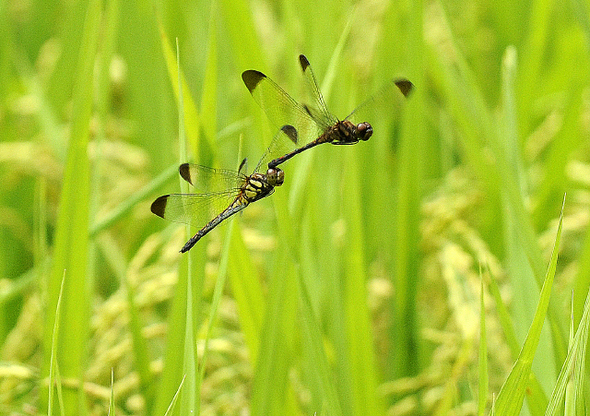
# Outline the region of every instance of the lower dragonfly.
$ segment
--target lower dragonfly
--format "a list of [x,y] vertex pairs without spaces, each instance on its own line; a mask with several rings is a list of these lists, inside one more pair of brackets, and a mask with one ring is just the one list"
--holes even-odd
[[[151,204],[151,211],[156,215],[167,220],[203,227],[181,247],[180,253],[187,252],[203,237],[226,219],[246,208],[249,204],[271,195],[275,187],[284,184],[284,172],[278,168],[268,168],[265,173],[258,172],[265,161],[272,157],[273,150],[280,146],[276,144],[282,140],[279,136],[296,134],[292,126],[283,126],[272,141],[270,145],[251,175],[247,175],[243,173],[246,167],[246,158],[242,162],[237,171],[215,169],[195,164],[183,163],[179,168],[179,172],[182,178],[194,187],[208,185],[215,190],[207,193],[189,194],[170,194],[159,197]],[[221,210],[214,218],[205,223],[212,213],[212,209]]]

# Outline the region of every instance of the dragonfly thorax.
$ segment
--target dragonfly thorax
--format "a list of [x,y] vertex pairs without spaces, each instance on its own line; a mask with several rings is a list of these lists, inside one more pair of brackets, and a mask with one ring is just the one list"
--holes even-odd
[[[283,182],[272,184],[267,175],[268,174],[254,173],[247,180],[242,189],[242,197],[249,203],[253,202],[265,197],[274,192],[274,187],[281,184]],[[270,170],[283,172],[279,169],[268,169]]]
[[337,145],[343,145],[354,144],[361,140],[365,141],[369,139],[373,132],[372,126],[367,121],[356,125],[349,120],[339,121],[339,122],[333,126],[331,134],[330,133],[331,138],[330,143]]

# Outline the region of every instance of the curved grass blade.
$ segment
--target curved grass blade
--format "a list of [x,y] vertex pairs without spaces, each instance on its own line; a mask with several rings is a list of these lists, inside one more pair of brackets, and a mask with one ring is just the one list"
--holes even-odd
[[186,377],[186,375],[183,377],[173,398],[169,405],[169,406],[164,415],[164,416],[168,416],[172,414],[176,405],[179,396],[185,381]]
[[556,238],[549,265],[541,291],[539,300],[532,323],[518,358],[502,387],[493,408],[494,413],[500,415],[515,416],[519,414],[522,406],[529,380],[532,364],[539,341],[540,336],[544,321],[546,317],[549,304],[550,296],[556,269],[563,222],[563,205],[562,208]]
[[[90,164],[88,156],[88,149],[94,92],[94,75],[99,38],[101,31],[102,1],[92,0],[87,5],[77,65],[73,75],[75,80],[72,98],[72,121],[58,215],[52,268],[47,287],[47,313],[45,319],[47,328],[53,326],[63,273],[66,269],[69,278],[65,282],[58,338],[57,357],[62,375],[68,378],[82,379],[87,350],[90,302],[89,290],[91,286],[88,271],[88,239],[90,203]],[[64,409],[67,414],[77,414],[84,405],[81,400],[81,385],[73,390],[64,390]],[[44,351],[50,351],[52,343],[51,334],[48,330],[43,339]],[[43,358],[42,376],[48,376],[50,357],[46,354]]]
[[566,359],[563,364],[545,414],[547,416],[559,414],[559,407],[561,406],[568,387],[568,383],[572,384],[572,394],[566,401],[566,406],[574,412],[568,414],[581,414],[574,411],[581,406],[583,402],[583,391],[585,361],[590,323],[590,290],[586,295],[583,313],[580,323],[571,343]]
[[478,415],[483,416],[485,413],[489,384],[487,350],[487,339],[485,315],[484,286],[483,275],[482,277],[480,291],[480,334],[479,357],[479,363],[478,368],[479,372],[478,393]]

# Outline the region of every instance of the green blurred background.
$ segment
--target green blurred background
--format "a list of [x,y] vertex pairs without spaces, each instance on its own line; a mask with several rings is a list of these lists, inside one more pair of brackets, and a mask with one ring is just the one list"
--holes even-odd
[[[185,375],[175,414],[334,414],[339,415],[484,414],[509,372],[530,325],[555,238],[563,196],[567,193],[560,258],[547,322],[532,366],[540,387],[528,400],[524,414],[542,414],[565,356],[570,323],[578,323],[590,280],[590,241],[586,236],[590,203],[589,94],[590,17],[586,1],[396,2],[370,0],[354,2],[234,0],[182,2],[6,0],[0,3],[0,341],[0,414],[45,414],[51,406],[47,377],[62,386],[57,414],[106,414],[110,402],[116,414],[164,414]],[[185,229],[156,218],[148,208],[157,195],[179,191],[178,164],[187,161],[233,170],[245,156],[254,167],[275,131],[243,85],[240,75],[245,69],[261,70],[297,98],[305,95],[297,57],[302,52],[309,58],[331,111],[342,118],[392,76],[408,77],[417,87],[400,114],[384,107],[369,120],[376,131],[370,140],[354,146],[320,146],[285,163],[286,184],[202,240],[187,256],[177,252],[187,238]],[[488,373],[478,361],[481,281],[484,285]],[[182,76],[182,124],[179,120],[176,38]],[[485,373],[485,390],[477,391]]]

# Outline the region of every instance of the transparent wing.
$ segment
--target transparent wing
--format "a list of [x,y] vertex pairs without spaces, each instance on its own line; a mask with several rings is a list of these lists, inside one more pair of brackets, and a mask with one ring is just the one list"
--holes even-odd
[[192,225],[201,228],[230,205],[235,199],[239,191],[234,189],[225,192],[194,194],[173,194],[161,196],[154,201],[151,206],[151,211],[162,218],[174,222]]
[[304,145],[320,136],[324,130],[324,124],[319,120],[313,118],[311,113],[307,111],[305,107],[298,103],[277,84],[261,72],[253,70],[243,72],[242,77],[244,82],[254,99],[265,112],[270,121],[278,128],[282,128],[285,125],[291,125],[296,129],[298,133],[296,145]]
[[[243,174],[230,170],[215,169],[200,165],[187,163],[180,165],[179,170],[181,177],[196,188],[206,192],[194,194],[172,194],[159,197],[152,203],[151,212],[167,220],[202,227],[231,204],[239,193],[246,178]],[[245,164],[244,160],[241,166]]]
[[[182,178],[199,190],[210,194],[223,193],[240,187],[245,182],[245,176],[241,173],[231,170],[217,169],[195,164],[185,163],[179,166],[179,172]],[[240,171],[245,164],[245,158],[240,165]]]
[[300,65],[304,75],[313,102],[311,106],[304,106],[311,115],[321,127],[323,131],[337,122],[337,118],[329,112],[315,76],[312,70],[310,63],[304,55],[299,56]]
[[406,97],[410,95],[414,87],[412,83],[406,79],[400,78],[390,80],[383,86],[372,96],[356,108],[345,120],[350,120],[356,124],[363,122],[368,122],[372,124],[382,116],[389,119],[399,116],[402,107],[406,100]]
[[274,136],[269,146],[264,153],[258,163],[254,171],[254,172],[258,172],[262,169],[266,169],[266,165],[272,160],[282,156],[292,151],[296,148],[295,144],[297,140],[298,133],[294,127],[290,125],[285,125]]

